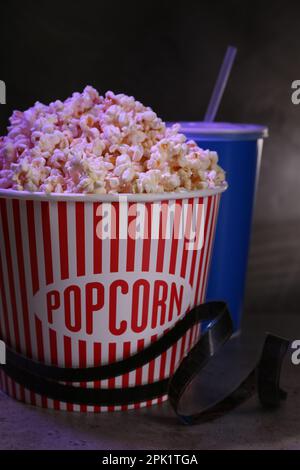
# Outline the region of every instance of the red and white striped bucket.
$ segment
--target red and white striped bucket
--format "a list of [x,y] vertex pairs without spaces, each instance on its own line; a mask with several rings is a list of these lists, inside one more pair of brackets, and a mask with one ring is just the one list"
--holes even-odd
[[[69,367],[84,367],[102,365],[120,360],[144,348],[165,332],[192,307],[204,301],[208,271],[220,197],[223,189],[181,193],[146,195],[49,195],[0,190],[0,337],[12,348],[28,357],[48,364]],[[168,351],[142,368],[114,379],[75,384],[82,387],[118,388],[150,383],[170,376],[184,356],[198,338],[200,331],[196,325]],[[38,395],[17,384],[1,371],[1,387],[9,395],[30,404],[67,411],[112,411],[153,405],[164,400],[166,396],[129,406],[89,406],[64,403]]]

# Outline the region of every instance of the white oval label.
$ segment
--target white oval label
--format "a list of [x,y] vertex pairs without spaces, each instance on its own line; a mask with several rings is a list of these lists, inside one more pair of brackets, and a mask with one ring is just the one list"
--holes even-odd
[[118,273],[89,276],[88,281],[86,277],[70,279],[48,285],[39,290],[31,300],[30,310],[40,318],[42,322],[60,334],[71,336],[77,339],[90,340],[101,342],[115,341],[118,336],[125,341],[162,333],[166,328],[170,327],[187,311],[191,297],[191,288],[187,281],[177,276],[169,274],[143,273],[138,279],[135,273],[126,273],[126,280]]

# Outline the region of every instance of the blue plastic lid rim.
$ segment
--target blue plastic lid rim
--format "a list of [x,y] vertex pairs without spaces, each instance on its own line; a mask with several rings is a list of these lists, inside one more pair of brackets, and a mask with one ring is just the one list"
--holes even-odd
[[[179,122],[181,127],[179,132],[186,134],[189,139],[213,140],[218,140],[222,141],[226,140],[255,140],[268,137],[268,127],[261,125],[249,124],[216,122],[212,123],[200,122]],[[168,127],[176,123],[174,122],[166,123]]]

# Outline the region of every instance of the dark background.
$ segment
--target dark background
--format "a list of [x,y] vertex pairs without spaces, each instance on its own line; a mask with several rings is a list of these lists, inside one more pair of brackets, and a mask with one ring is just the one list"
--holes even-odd
[[7,104],[0,106],[0,132],[4,134],[9,116],[13,109],[26,109],[37,100],[47,103],[56,99],[65,99],[74,91],[81,91],[86,84],[94,85],[102,94],[108,89],[133,95],[145,104],[149,105],[165,120],[199,120],[203,118],[216,75],[228,43],[238,47],[238,55],[217,119],[221,121],[248,122],[269,125],[270,137],[265,144],[256,208],[253,239],[249,269],[246,309],[252,312],[298,312],[300,298],[300,138],[298,134],[300,107],[291,104],[291,82],[300,78],[300,3],[291,1],[182,1],[178,4],[170,1],[149,2],[115,1],[28,1],[23,2],[1,1],[1,41],[0,45],[1,77],[7,85]]

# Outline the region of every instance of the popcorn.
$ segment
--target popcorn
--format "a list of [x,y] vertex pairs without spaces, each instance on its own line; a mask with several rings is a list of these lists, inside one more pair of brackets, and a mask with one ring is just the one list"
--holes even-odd
[[148,171],[140,174],[137,181],[136,185],[137,191],[135,191],[141,193],[145,192],[148,193],[163,192],[164,190],[162,183],[162,175],[160,171],[158,170],[150,170]]
[[23,112],[15,110],[11,117],[7,135],[0,138],[0,188],[34,192],[103,194],[108,193],[156,193],[174,191],[187,191],[215,187],[224,185],[225,177],[224,171],[218,166],[218,157],[216,152],[200,149],[194,141],[187,141],[178,124],[168,128],[155,112],[130,96],[109,91],[102,97],[92,86],[87,86],[82,93],[75,93],[63,102],[58,99],[47,106],[37,101],[34,106]]

